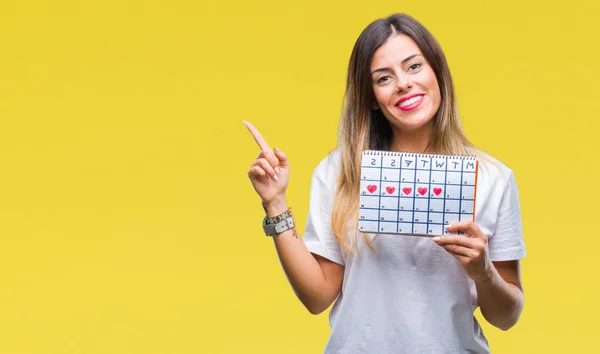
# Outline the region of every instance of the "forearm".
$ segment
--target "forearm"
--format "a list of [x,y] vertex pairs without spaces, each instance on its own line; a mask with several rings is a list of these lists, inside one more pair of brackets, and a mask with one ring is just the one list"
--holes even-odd
[[[291,229],[273,237],[275,246],[280,262],[287,277],[295,293],[299,299],[310,312],[314,314],[322,312],[335,300],[337,293],[334,285],[328,281],[315,257],[310,252],[303,241],[298,236],[295,229]],[[271,217],[280,214],[288,208],[287,203],[283,201],[274,205],[264,206],[267,216]]]
[[483,316],[489,323],[503,330],[508,330],[518,321],[524,305],[524,296],[522,290],[516,286],[505,281],[494,267],[491,267],[489,275],[479,280],[475,280],[479,305]]

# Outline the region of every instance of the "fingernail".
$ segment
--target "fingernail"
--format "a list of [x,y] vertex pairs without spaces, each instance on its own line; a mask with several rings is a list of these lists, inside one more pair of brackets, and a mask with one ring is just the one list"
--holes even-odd
[[272,178],[276,181],[278,182],[279,180],[277,175],[274,175]]
[[452,227],[451,223],[450,225],[445,225],[444,228],[447,229]]
[[275,150],[279,152],[280,150],[276,147],[274,147],[274,151]]
[[440,237],[436,236],[437,237],[433,237],[433,241],[438,242],[440,239]]
[[280,171],[279,167],[275,167],[275,169],[274,169],[277,174],[281,173],[280,172]]

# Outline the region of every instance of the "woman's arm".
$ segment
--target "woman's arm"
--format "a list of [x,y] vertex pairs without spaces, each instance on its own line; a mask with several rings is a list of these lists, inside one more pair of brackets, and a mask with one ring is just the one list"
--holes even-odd
[[479,305],[483,316],[489,323],[503,330],[508,330],[517,323],[524,306],[524,294],[522,289],[520,273],[520,262],[516,260],[514,261],[492,262],[493,266],[488,276],[475,281],[478,297]]
[[[294,291],[300,300],[311,313],[318,314],[328,308],[340,292],[343,276],[343,266],[312,254],[307,248],[304,242],[298,238],[295,228],[272,237],[283,269]],[[273,217],[284,213],[288,208],[285,195],[289,180],[290,167],[286,155],[282,152],[276,149],[272,151],[262,136],[252,124],[246,121],[244,123],[261,149],[261,151],[248,172],[248,176],[256,192],[261,199],[267,217]]]
[[469,237],[455,235],[436,237],[433,240],[459,261],[468,276],[475,281],[478,297],[478,301],[483,315],[489,323],[503,330],[507,330],[517,323],[523,308],[524,300],[520,276],[519,261],[494,262],[490,261],[487,243],[487,237],[474,222],[459,222],[448,227],[448,231],[464,231]]
[[[337,297],[341,289],[344,271],[344,267],[317,255],[313,255],[307,248],[304,242],[296,236],[295,230],[289,230],[273,237],[274,243],[283,269],[294,291],[299,299],[311,314],[319,314],[328,308]],[[279,215],[288,209],[285,199],[269,204],[265,204],[264,207],[268,217]]]

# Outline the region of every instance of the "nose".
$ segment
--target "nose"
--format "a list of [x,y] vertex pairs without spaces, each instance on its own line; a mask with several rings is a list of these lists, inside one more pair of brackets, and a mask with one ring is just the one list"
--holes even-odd
[[412,88],[413,84],[408,75],[404,75],[402,74],[398,76],[397,83],[397,90],[400,92],[407,92]]

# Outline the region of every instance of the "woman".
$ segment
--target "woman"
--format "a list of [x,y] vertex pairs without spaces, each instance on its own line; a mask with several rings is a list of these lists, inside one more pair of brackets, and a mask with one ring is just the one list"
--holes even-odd
[[[332,331],[325,353],[486,353],[490,351],[487,341],[473,314],[478,305],[488,323],[506,331],[518,321],[524,303],[519,262],[525,255],[517,187],[512,171],[497,160],[476,149],[466,138],[460,124],[451,75],[444,55],[438,43],[422,25],[407,15],[397,14],[373,22],[361,33],[354,47],[349,63],[344,110],[340,125],[339,146],[315,168],[312,179],[309,214],[304,237],[298,239],[285,198],[290,166],[284,153],[276,149],[272,151],[253,126],[244,122],[263,150],[247,173],[266,211],[265,229],[273,238],[284,270],[297,296],[311,313],[319,314],[335,302],[330,313]],[[458,222],[447,229],[453,233],[462,232],[467,236],[450,235],[431,238],[399,235],[370,235],[357,232],[357,222],[362,150],[379,150],[456,155],[478,155],[480,162],[475,222]]]

